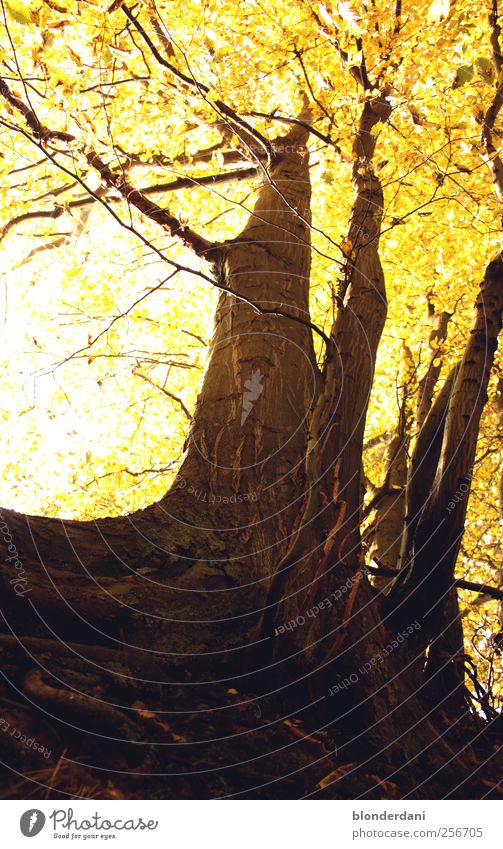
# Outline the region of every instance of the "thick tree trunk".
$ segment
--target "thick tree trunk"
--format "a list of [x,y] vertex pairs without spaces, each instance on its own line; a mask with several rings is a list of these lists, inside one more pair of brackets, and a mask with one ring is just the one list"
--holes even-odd
[[346,244],[347,261],[341,287],[341,303],[333,331],[334,347],[329,353],[318,400],[311,418],[311,447],[305,464],[310,490],[300,522],[300,529],[281,564],[267,603],[272,612],[261,635],[273,645],[266,658],[272,657],[279,675],[294,683],[301,670],[303,689],[325,702],[327,681],[331,684],[325,709],[340,717],[370,752],[379,752],[382,760],[412,762],[427,748],[433,747],[429,755],[440,763],[445,752],[415,692],[420,680],[417,626],[414,617],[407,623],[407,635],[396,635],[382,624],[379,611],[379,594],[372,588],[365,573],[360,534],[362,493],[361,462],[366,415],[373,379],[376,353],[386,316],[385,284],[378,249],[383,203],[382,187],[372,163],[376,142],[375,126],[389,117],[390,106],[384,97],[365,102],[355,142],[353,178],[355,197]]
[[[86,523],[25,516],[3,510],[4,525],[20,560],[28,589],[16,595],[10,584],[6,604],[10,616],[13,603],[18,627],[21,608],[32,621],[34,605],[51,617],[50,627],[87,641],[115,640],[119,629],[133,646],[150,648],[152,638],[144,618],[155,628],[158,651],[168,650],[169,662],[198,667],[200,651],[204,653],[204,664],[228,661],[227,648],[239,666],[238,655],[246,651],[273,570],[287,544],[304,496],[304,458],[309,414],[319,381],[309,321],[310,224],[310,188],[306,129],[296,128],[276,144],[278,159],[261,188],[248,224],[239,237],[217,250],[220,282],[238,295],[220,294],[213,339],[184,460],[174,486],[159,503],[129,516]],[[7,583],[17,574],[8,563],[3,570]],[[264,315],[250,306],[251,302],[270,312]],[[100,635],[90,633],[97,622],[101,622]],[[177,612],[173,620],[165,618],[168,612]]]
[[[181,495],[181,515],[185,512],[187,501],[194,503],[197,527],[203,522],[215,535],[226,537],[226,571],[240,584],[269,578],[287,543],[303,497],[303,461],[308,431],[308,414],[316,396],[319,378],[310,328],[281,315],[261,314],[237,298],[224,292],[220,296],[206,371],[187,444],[187,452],[174,487],[161,504],[171,511]],[[265,310],[275,310],[309,321],[310,231],[310,186],[306,130],[295,129],[278,145],[280,159],[261,188],[249,222],[239,237],[225,245],[216,270],[224,285]]]

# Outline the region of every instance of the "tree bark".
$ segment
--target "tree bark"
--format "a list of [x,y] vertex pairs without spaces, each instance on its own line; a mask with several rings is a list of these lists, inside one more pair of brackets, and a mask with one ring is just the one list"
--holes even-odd
[[[179,491],[185,504],[188,494],[200,502],[196,511],[198,526],[203,515],[206,526],[217,534],[230,534],[233,538],[232,550],[246,552],[226,568],[239,584],[268,578],[284,549],[303,498],[303,460],[307,438],[308,414],[316,396],[319,378],[310,328],[280,315],[262,315],[237,298],[224,292],[219,297],[209,358],[186,447],[187,451],[174,487],[162,503],[170,509]],[[264,308],[277,309],[307,321],[309,317],[310,229],[310,187],[306,129],[296,127],[278,145],[279,159],[266,182],[260,187],[256,204],[241,235],[225,245],[217,264],[217,274],[228,288]]]

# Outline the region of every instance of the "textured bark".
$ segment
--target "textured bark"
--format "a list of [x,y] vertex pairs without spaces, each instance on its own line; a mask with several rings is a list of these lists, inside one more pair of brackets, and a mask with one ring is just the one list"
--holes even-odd
[[[207,513],[208,526],[214,530],[229,529],[246,550],[246,558],[230,567],[237,581],[244,582],[269,576],[288,539],[303,496],[303,459],[307,438],[308,414],[317,392],[318,378],[310,328],[282,316],[262,315],[237,298],[224,292],[219,299],[209,357],[187,444],[187,454],[178,476],[178,486],[186,499],[186,481],[199,492]],[[297,127],[283,139],[280,157],[268,180],[261,188],[250,220],[240,236],[226,245],[217,270],[222,282],[240,295],[267,309],[276,309],[309,320],[310,228],[310,189],[306,130]],[[171,504],[174,496],[171,492],[166,503]]]
[[[503,467],[500,472],[499,481],[499,517],[501,534],[500,541],[500,549],[502,556],[502,564],[499,571],[498,580],[499,588],[503,590]],[[497,393],[496,392],[497,400],[498,420],[501,432],[503,434],[503,377],[500,377],[498,382]],[[503,641],[503,600],[498,607],[498,618],[500,626],[500,640]]]
[[330,404],[326,412],[324,426],[333,430],[333,438],[329,440],[323,461],[327,466],[338,460],[339,499],[344,502],[345,516],[335,542],[339,556],[358,552],[360,536],[360,516],[362,497],[361,474],[361,460],[366,416],[373,379],[377,349],[386,318],[387,308],[384,278],[378,251],[379,239],[383,210],[383,193],[381,184],[372,164],[377,138],[375,131],[378,124],[386,122],[391,112],[391,107],[384,97],[365,102],[354,146],[353,182],[355,197],[347,240],[348,259],[341,289],[342,304],[338,312],[333,331],[335,350],[333,361],[327,370],[327,380],[333,387]]
[[[392,570],[396,572],[400,569],[401,544],[404,525],[410,443],[413,426],[413,418],[410,400],[416,386],[415,363],[410,349],[405,343],[403,347],[404,359],[402,370],[398,421],[394,435],[387,447],[384,460],[385,474],[382,486],[377,490],[371,486],[372,498],[366,508],[366,512],[373,512],[373,518],[366,532],[366,541],[370,546],[369,555],[386,571]],[[374,585],[384,592],[388,592],[391,586],[390,578],[382,576],[374,578]]]
[[[379,122],[385,122],[390,115],[390,106],[383,97],[365,101],[354,145],[354,162],[353,171],[354,201],[346,245],[347,259],[340,291],[341,302],[332,332],[334,344],[327,357],[323,375],[323,385],[311,418],[310,488],[311,508],[310,526],[315,533],[314,543],[303,552],[309,561],[307,572],[298,569],[304,585],[309,582],[318,596],[331,589],[331,582],[338,583],[337,566],[347,561],[353,574],[360,563],[360,514],[362,498],[361,463],[365,422],[373,378],[376,353],[385,320],[387,308],[383,273],[379,257],[378,246],[383,207],[383,191],[372,162],[376,143],[375,129]],[[295,585],[287,588],[287,594],[293,597]],[[320,534],[324,547],[320,551]],[[299,573],[294,581],[299,584]]]
[[[355,197],[346,246],[348,256],[338,315],[333,330],[334,350],[329,353],[320,393],[311,420],[307,468],[311,492],[301,520],[303,535],[280,566],[280,571],[268,599],[276,629],[261,632],[264,638],[273,641],[272,656],[278,664],[278,674],[294,680],[299,669],[304,671],[303,686],[310,692],[319,694],[319,683],[335,669],[333,710],[364,738],[370,749],[382,747],[391,759],[397,756],[411,762],[427,746],[434,745],[435,757],[440,757],[435,744],[436,734],[413,691],[417,685],[418,664],[405,658],[414,657],[415,636],[410,634],[410,647],[388,659],[384,648],[394,635],[380,621],[378,595],[365,576],[360,545],[361,481],[361,461],[365,420],[373,378],[376,353],[386,316],[384,276],[377,251],[383,206],[382,186],[371,164],[376,142],[375,126],[389,117],[391,107],[383,97],[365,102],[354,147],[355,159],[353,174]],[[349,706],[344,682],[352,679]]]
[[[127,517],[82,522],[23,516],[4,509],[3,518],[29,576],[30,592],[25,598],[10,597],[19,619],[20,610],[33,620],[32,599],[50,619],[50,626],[92,641],[92,636],[75,610],[82,610],[82,619],[95,624],[102,620],[105,639],[116,639],[119,626],[139,651],[149,652],[152,627],[157,626],[156,641],[161,652],[169,646],[170,663],[178,650],[197,668],[199,651],[209,652],[215,663],[226,662],[225,649],[245,651],[269,577],[286,545],[303,498],[303,462],[307,433],[307,415],[316,392],[318,377],[309,327],[279,315],[262,315],[240,298],[222,292],[217,309],[213,339],[182,466],[173,487],[160,502]],[[280,153],[267,181],[259,188],[257,201],[244,232],[219,250],[219,281],[248,300],[307,320],[310,259],[310,191],[306,129],[297,128],[275,144]],[[166,620],[166,611],[176,611],[175,621]],[[3,569],[7,583],[13,570]]]
[[339,293],[340,305],[332,332],[333,346],[328,350],[319,393],[311,414],[305,467],[308,491],[293,544],[282,561],[268,599],[269,615],[265,615],[265,634],[270,635],[274,621],[281,623],[308,606],[314,596],[321,597],[338,578],[334,574],[335,565],[349,552],[352,573],[358,562],[360,533],[361,481],[361,461],[366,414],[373,378],[376,352],[386,315],[384,277],[378,253],[378,246],[383,207],[383,191],[372,162],[376,143],[375,127],[389,118],[390,106],[383,97],[365,101],[353,147],[354,159],[353,174],[354,200],[345,250],[347,257]]
[[[405,490],[407,478],[407,444],[402,433],[398,433],[388,446],[385,466],[386,472],[384,485],[375,497],[375,515],[369,532],[366,536],[367,542],[370,542],[369,553],[370,558],[387,568],[398,571],[399,566],[405,511]],[[391,579],[386,577],[374,578],[374,584],[381,592],[386,592],[391,585]]]
[[464,679],[465,675],[464,666],[465,657],[464,652],[464,638],[456,587],[451,587],[447,595],[443,600],[443,614],[438,636],[433,640],[429,648],[425,669],[425,676],[428,683],[428,697],[434,709],[441,709],[451,717],[462,715],[466,708],[466,703],[464,689]]
[[448,375],[416,439],[409,466],[406,493],[405,516],[405,524],[402,541],[400,562],[403,570],[402,579],[410,564],[409,560],[417,527],[432,487],[440,457],[445,426],[445,420],[454,383],[459,367],[455,366]]

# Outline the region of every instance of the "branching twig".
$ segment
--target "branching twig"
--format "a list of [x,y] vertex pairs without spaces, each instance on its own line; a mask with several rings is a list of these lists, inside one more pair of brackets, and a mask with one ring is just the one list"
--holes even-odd
[[[144,195],[162,194],[196,186],[214,185],[235,180],[242,180],[253,177],[256,173],[256,167],[243,168],[217,174],[202,175],[201,177],[180,177],[169,182],[140,187],[138,190]],[[95,203],[97,199],[91,195],[73,200],[64,205],[56,204],[52,210],[42,210],[24,213],[13,217],[0,228],[0,241],[16,226],[30,220],[51,219],[57,219],[67,210],[79,209]],[[118,199],[113,196],[106,196],[107,203],[112,203]]]
[[[76,180],[94,200],[99,201],[121,226],[136,236],[174,269],[171,276],[180,271],[190,271],[203,278],[222,291],[227,292],[254,309],[261,314],[282,316],[310,328],[322,338],[330,350],[333,345],[332,339],[313,322],[279,308],[265,308],[217,280],[199,271],[188,269],[167,257],[132,225],[124,222],[111,208],[104,198],[100,197],[99,192],[93,192],[81,177],[71,172],[57,160],[55,156],[43,146],[42,142],[19,127],[0,119],[0,123],[10,129],[20,133],[39,148],[53,164],[66,175]],[[125,200],[131,203],[142,212],[172,234],[177,235],[201,257],[213,249],[213,259],[217,260],[217,247],[222,247],[206,241],[190,230],[185,230],[179,221],[166,211],[149,201],[144,194],[114,174],[95,152],[87,152],[88,162],[96,168],[106,183],[117,190]],[[150,291],[139,299],[130,307],[129,311],[148,295]],[[62,362],[66,362],[75,355],[72,354]],[[25,110],[19,109],[24,116]],[[86,349],[80,349],[77,354]],[[103,335],[104,330],[97,338]]]
[[143,374],[135,368],[133,370],[133,374],[142,379],[174,401],[179,404],[185,415],[190,422],[192,420],[192,416],[182,400],[177,396],[158,384],[147,375]]

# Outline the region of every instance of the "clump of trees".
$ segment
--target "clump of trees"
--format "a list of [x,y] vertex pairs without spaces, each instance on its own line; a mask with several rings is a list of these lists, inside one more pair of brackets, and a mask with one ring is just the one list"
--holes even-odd
[[[48,269],[62,262],[62,286],[85,299],[89,282],[78,258],[103,271],[106,291],[122,285],[112,265],[130,245],[141,245],[141,267],[130,277],[142,290],[117,312],[103,294],[80,310],[87,338],[70,346],[47,372],[64,366],[69,381],[93,374],[104,393],[121,356],[131,359],[125,397],[148,390],[141,413],[128,412],[139,429],[143,415],[157,427],[161,414],[180,423],[170,446],[155,432],[134,469],[117,457],[93,487],[119,490],[138,477],[146,482],[125,515],[70,519],[5,510],[4,615],[5,697],[20,703],[25,724],[41,722],[41,742],[53,736],[58,782],[11,744],[5,762],[38,792],[79,795],[95,781],[104,795],[156,795],[158,788],[137,776],[163,774],[161,795],[364,796],[387,798],[497,794],[499,603],[503,598],[499,574],[501,506],[501,380],[497,346],[502,321],[503,273],[500,238],[503,181],[498,120],[503,94],[498,4],[401,3],[279,4],[272,15],[255,3],[170,4],[12,3],[2,4],[2,57],[3,249],[14,261],[7,285],[51,287]],[[142,329],[154,324],[166,348],[129,351],[127,334],[134,319]],[[190,352],[188,340],[198,340],[216,291],[213,331],[203,358]],[[12,592],[11,544],[29,579],[24,595]],[[152,260],[163,268],[162,279],[146,287],[139,281]],[[169,285],[174,309],[168,315],[154,298]],[[201,300],[188,303],[184,293],[195,277]],[[184,335],[183,353],[167,353]],[[113,240],[96,237],[100,221]],[[119,775],[104,785],[103,769]]]

